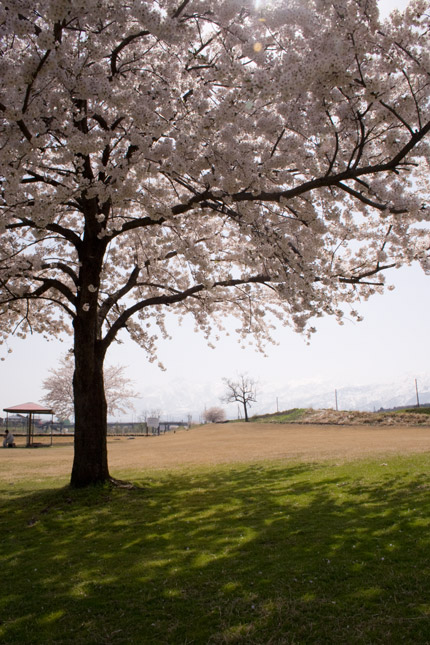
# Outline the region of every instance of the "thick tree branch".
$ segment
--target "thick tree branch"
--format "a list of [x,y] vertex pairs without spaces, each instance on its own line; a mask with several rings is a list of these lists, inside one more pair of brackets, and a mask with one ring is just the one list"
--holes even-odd
[[[208,290],[208,287],[202,284],[198,284],[186,290],[171,294],[165,294],[148,298],[141,301],[130,307],[122,313],[108,331],[103,340],[105,351],[113,341],[120,330],[125,327],[128,320],[136,313],[150,306],[164,305],[168,306],[173,304],[177,304],[191,297],[195,297],[200,293]],[[229,288],[245,284],[264,284],[270,281],[270,276],[266,275],[259,275],[244,279],[234,279],[215,282],[211,287],[212,290],[218,287]]]
[[49,57],[52,50],[48,49],[43,56],[40,61],[32,76],[32,78],[27,87],[22,109],[23,115],[27,110],[29,103],[32,89],[35,81],[40,71],[45,63]]
[[[32,292],[24,294],[16,295],[9,289],[9,297],[0,299],[0,304],[10,304],[16,302],[29,302],[35,300],[45,300],[54,303],[64,309],[68,316],[73,320],[75,316],[74,311],[63,301],[50,295],[46,298],[45,293],[51,289],[55,289],[63,295],[67,295],[66,297],[69,302],[74,305],[74,295],[64,284],[59,289],[60,282],[55,280],[44,280],[44,284],[40,286]],[[3,283],[2,286],[4,288]]]
[[347,277],[338,276],[339,282],[346,284],[359,284],[377,286],[378,284],[382,286],[384,283],[380,283],[368,282],[364,279],[368,278],[388,269],[397,267],[396,263],[393,263],[381,266],[378,261],[376,268],[358,274],[358,275]]
[[[237,193],[232,196],[233,201],[239,202],[246,201],[271,201],[278,202],[281,198],[288,199],[299,196],[318,188],[334,186],[345,180],[353,180],[363,176],[377,174],[392,171],[396,171],[397,167],[404,161],[408,154],[430,131],[430,121],[421,130],[417,131],[396,155],[389,161],[384,163],[355,168],[355,167],[334,175],[320,177],[306,182],[292,189],[281,191],[268,192],[264,191],[256,195],[251,193],[245,192]],[[198,201],[195,196],[194,200]]]
[[71,278],[75,285],[75,286],[79,286],[79,280],[77,275],[73,269],[68,265],[62,262],[56,262],[52,263],[45,263],[42,265],[42,269],[47,270],[56,269],[60,270]]
[[[35,277],[34,280],[43,283],[31,294],[26,294],[25,297],[27,299],[35,299],[45,294],[48,290],[52,289],[57,291],[63,295],[75,308],[77,303],[77,298],[73,292],[65,285],[60,281],[56,279]],[[73,318],[73,313],[68,309],[68,313],[72,313]]]
[[402,210],[390,208],[387,204],[385,204],[372,200],[361,193],[344,184],[340,181],[336,186],[345,192],[346,192],[365,204],[370,206],[382,212],[387,211],[394,214],[402,214],[408,212],[403,209]]
[[108,296],[104,301],[100,307],[99,312],[99,316],[100,326],[105,320],[110,310],[125,296],[136,286],[138,277],[140,272],[140,267],[135,266],[128,279],[125,285],[114,293]]
[[22,184],[33,183],[41,182],[55,187],[62,186],[61,182],[59,182],[51,178],[41,175],[40,174],[30,170],[26,170],[26,174],[30,176],[26,178],[24,177],[21,182]]
[[[68,241],[77,249],[81,246],[82,243],[80,237],[75,232],[56,223],[48,223],[45,228],[49,231],[56,233]],[[38,230],[43,230],[36,223],[29,219],[25,218],[20,218],[20,221],[5,225],[6,230],[13,230],[19,228],[28,228]]]
[[118,73],[117,63],[118,57],[122,50],[135,40],[142,37],[146,36],[150,34],[150,32],[146,30],[142,30],[135,34],[131,34],[122,41],[113,51],[111,57],[111,69],[112,77]]
[[186,7],[189,4],[190,0],[183,0],[183,1],[180,5],[172,15],[173,20],[174,19],[179,17]]
[[[410,139],[392,159],[384,163],[359,167],[353,166],[342,172],[332,175],[328,174],[305,182],[291,189],[278,191],[263,191],[256,193],[244,191],[230,195],[232,201],[237,203],[246,202],[278,202],[282,199],[292,199],[320,188],[331,187],[339,187],[346,191],[345,185],[340,183],[349,180],[357,180],[361,177],[391,171],[396,172],[398,166],[402,164],[411,150],[430,133],[430,122],[413,134]],[[179,215],[188,212],[196,207],[210,207],[210,203],[220,203],[220,198],[217,197],[207,188],[205,191],[193,195],[187,202],[173,206],[171,210],[173,215]],[[363,202],[366,198],[362,194],[348,189],[350,193]],[[139,226],[139,219],[124,226],[129,230]],[[367,204],[381,209],[379,205],[369,200]],[[150,225],[152,221],[147,221],[140,220],[145,225]],[[156,223],[162,223],[165,219],[161,219]]]

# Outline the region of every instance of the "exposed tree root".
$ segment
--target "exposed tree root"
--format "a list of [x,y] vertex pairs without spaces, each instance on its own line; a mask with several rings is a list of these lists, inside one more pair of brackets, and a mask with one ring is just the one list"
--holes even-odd
[[109,482],[113,487],[118,488],[133,490],[136,489],[136,486],[130,482],[117,479],[110,476],[109,481]]

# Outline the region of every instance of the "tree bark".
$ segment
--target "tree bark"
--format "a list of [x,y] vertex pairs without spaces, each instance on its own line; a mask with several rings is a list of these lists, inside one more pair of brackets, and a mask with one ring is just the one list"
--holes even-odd
[[95,321],[91,321],[92,315],[83,315],[74,321],[75,359],[75,369],[73,382],[75,409],[75,441],[74,460],[70,484],[74,487],[83,487],[94,484],[106,482],[110,479],[107,456],[107,406],[104,390],[103,371],[104,353],[97,339]]

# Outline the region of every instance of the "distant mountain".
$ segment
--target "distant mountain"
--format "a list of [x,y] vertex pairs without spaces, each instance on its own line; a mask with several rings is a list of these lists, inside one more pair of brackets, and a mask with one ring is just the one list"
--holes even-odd
[[[281,388],[277,387],[270,394],[264,389],[259,400],[259,407],[265,408],[263,412],[276,411],[276,397],[278,401],[278,409],[285,409],[300,407],[319,409],[336,408],[336,392],[338,409],[370,411],[378,410],[382,408],[389,409],[396,407],[413,406],[417,404],[417,400],[415,388],[415,379],[408,376],[397,381],[386,383],[375,383],[367,385],[353,385],[329,389],[326,383],[301,383],[297,385],[293,383]],[[418,391],[420,404],[430,401],[430,375],[420,375],[418,382]]]
[[[198,383],[188,382],[185,378],[169,381],[166,387],[147,386],[143,398],[136,401],[133,417],[136,421],[159,410],[163,420],[186,420],[189,414],[195,423],[202,419],[205,407],[220,405],[226,410],[228,418],[236,418],[242,414],[242,408],[236,403],[227,405],[219,401],[226,390],[221,382],[213,383],[208,381]],[[414,376],[407,376],[389,383],[373,383],[365,385],[351,385],[336,387],[338,410],[375,411],[381,409],[416,405],[415,379],[417,377],[420,403],[430,402],[430,374],[418,374]],[[251,409],[251,414],[262,414],[299,407],[319,409],[336,408],[335,389],[325,381],[297,381],[261,383],[258,388],[258,399]],[[131,415],[126,416],[130,421]]]

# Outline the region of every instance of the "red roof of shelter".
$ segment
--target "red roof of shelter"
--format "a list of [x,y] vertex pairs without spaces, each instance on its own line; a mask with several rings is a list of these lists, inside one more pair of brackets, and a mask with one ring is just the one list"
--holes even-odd
[[7,412],[26,413],[51,414],[53,414],[53,409],[44,407],[36,403],[31,402],[27,402],[22,404],[3,409]]

